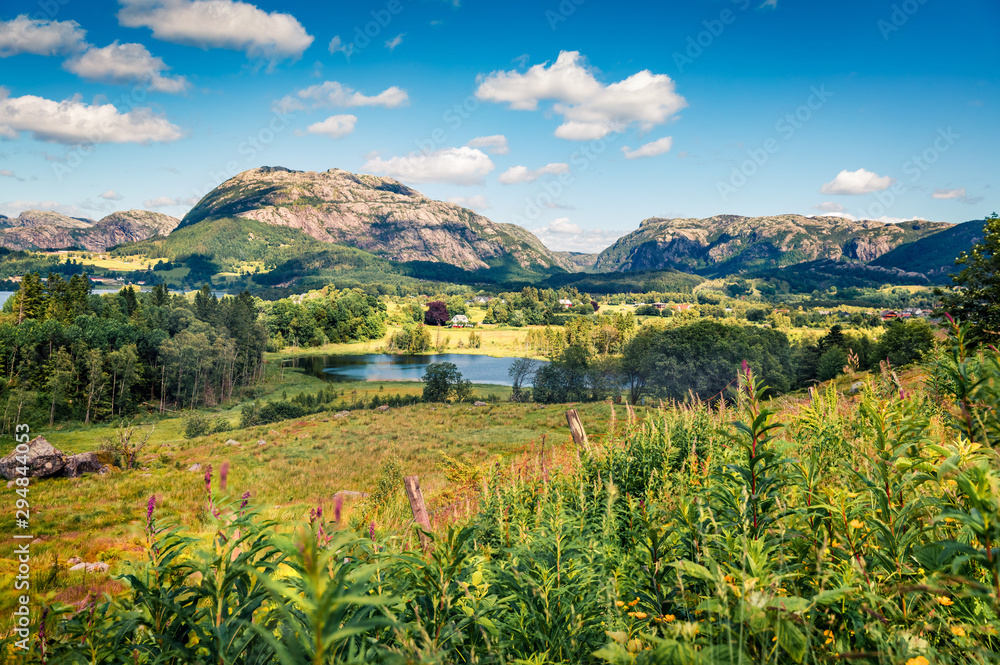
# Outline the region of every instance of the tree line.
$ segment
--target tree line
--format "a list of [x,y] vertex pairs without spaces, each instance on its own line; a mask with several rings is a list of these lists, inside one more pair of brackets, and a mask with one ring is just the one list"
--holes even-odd
[[0,390],[1,429],[8,432],[15,424],[64,421],[93,422],[128,416],[142,409],[159,412],[209,406],[251,395],[264,374],[264,353],[271,341],[293,339],[298,341],[367,339],[384,335],[384,305],[358,292],[329,292],[304,302],[279,301],[267,304],[246,292],[217,299],[206,284],[193,298],[170,294],[161,284],[146,293],[127,286],[115,294],[93,294],[91,281],[77,274],[67,280],[52,272],[44,281],[38,273],[27,273],[0,313]]

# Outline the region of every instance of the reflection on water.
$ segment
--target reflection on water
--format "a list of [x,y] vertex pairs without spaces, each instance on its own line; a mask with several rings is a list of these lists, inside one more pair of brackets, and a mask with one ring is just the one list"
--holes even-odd
[[[337,382],[354,381],[419,381],[424,374],[427,366],[432,363],[449,362],[455,364],[462,375],[473,383],[488,383],[508,386],[513,385],[507,371],[517,358],[498,358],[482,355],[450,354],[420,355],[385,354],[370,354],[366,355],[342,356],[335,355],[299,357],[288,362],[288,366],[301,367],[311,375]],[[540,365],[545,361],[536,361]]]

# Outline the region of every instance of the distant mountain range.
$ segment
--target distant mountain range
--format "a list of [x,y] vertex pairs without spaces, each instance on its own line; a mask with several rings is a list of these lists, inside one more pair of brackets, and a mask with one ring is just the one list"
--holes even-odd
[[889,224],[868,220],[851,220],[830,216],[808,217],[793,215],[758,217],[722,215],[703,219],[674,219],[652,218],[643,221],[637,230],[619,239],[615,244],[601,252],[594,267],[599,271],[649,270],[671,268],[708,276],[718,276],[751,270],[781,267],[819,260],[845,260],[868,263],[896,248],[951,228],[951,224],[923,221]]
[[433,200],[396,180],[333,169],[321,173],[290,170],[282,167],[262,167],[243,172],[213,189],[181,220],[153,212],[134,210],[116,213],[97,221],[38,211],[26,211],[16,218],[0,217],[0,246],[16,249],[80,247],[99,252],[118,245],[114,252],[198,263],[198,274],[210,274],[213,268],[231,270],[249,261],[262,263],[271,273],[254,280],[286,288],[304,277],[331,273],[397,274],[424,279],[479,281],[534,281],[543,276],[570,273],[681,272],[711,278],[735,274],[762,275],[792,269],[818,280],[850,274],[853,279],[883,281],[890,277],[914,283],[945,283],[957,256],[982,238],[983,221],[958,225],[918,220],[895,224],[827,216],[782,215],[759,217],[721,215],[703,219],[651,218],[598,254],[551,251],[523,227],[495,222],[459,205]]
[[0,246],[16,250],[59,249],[77,247],[92,251],[103,251],[109,247],[124,243],[140,241],[158,235],[167,235],[179,225],[180,220],[161,213],[139,210],[132,210],[112,213],[98,221],[82,218],[69,217],[55,212],[27,210],[14,219],[0,215]]

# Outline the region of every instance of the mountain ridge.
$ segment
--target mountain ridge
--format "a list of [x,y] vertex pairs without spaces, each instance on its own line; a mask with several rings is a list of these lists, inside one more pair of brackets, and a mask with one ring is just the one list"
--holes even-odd
[[26,210],[17,217],[0,217],[0,246],[15,250],[36,250],[80,247],[90,251],[104,251],[111,247],[124,243],[141,241],[157,235],[167,235],[179,225],[180,220],[165,214],[142,210],[131,210],[114,212],[97,221],[86,218],[71,217],[50,211]]
[[249,219],[274,226],[295,228],[322,242],[347,245],[399,262],[425,261],[446,263],[469,270],[484,269],[511,259],[524,268],[572,271],[579,269],[571,260],[548,249],[529,231],[513,224],[498,223],[459,205],[434,200],[393,179],[333,169],[323,172],[295,171],[282,167],[263,167],[241,172],[209,192],[182,220],[178,230],[209,220],[226,218]]
[[780,267],[818,260],[846,260],[868,263],[900,246],[953,227],[954,224],[921,220],[894,224],[829,216],[808,217],[791,214],[759,217],[745,217],[737,215],[718,215],[707,218],[649,218],[642,221],[636,230],[624,236],[600,253],[595,264],[595,271],[610,272],[671,268],[704,275],[715,275],[755,269]]

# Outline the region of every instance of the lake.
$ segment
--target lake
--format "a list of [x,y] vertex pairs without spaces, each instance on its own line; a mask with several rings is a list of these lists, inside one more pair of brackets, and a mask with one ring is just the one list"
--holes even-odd
[[[464,379],[481,384],[513,385],[507,371],[517,358],[499,358],[483,355],[451,354],[417,355],[388,354],[306,356],[293,359],[285,366],[300,367],[313,376],[337,382],[360,381],[420,381],[430,363],[450,362],[456,365]],[[546,361],[535,361],[540,365]]]

